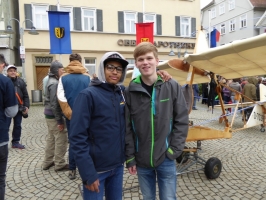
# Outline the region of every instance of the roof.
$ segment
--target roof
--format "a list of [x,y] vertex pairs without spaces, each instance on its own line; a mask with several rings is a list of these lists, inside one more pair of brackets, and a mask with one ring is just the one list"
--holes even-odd
[[251,4],[255,7],[265,7],[266,9],[266,1],[264,0],[250,0]]
[[264,13],[256,24],[255,26],[258,27],[262,26],[266,26],[266,10]]
[[211,2],[201,9],[202,10],[204,10],[215,3],[215,0],[212,0]]

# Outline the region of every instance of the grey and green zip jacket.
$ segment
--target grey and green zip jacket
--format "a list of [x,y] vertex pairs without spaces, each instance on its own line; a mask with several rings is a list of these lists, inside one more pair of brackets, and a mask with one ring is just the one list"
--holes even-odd
[[188,131],[188,111],[185,99],[181,90],[181,86],[176,81],[172,80],[164,83],[160,76],[159,76],[154,86],[152,96],[142,86],[140,76],[138,77],[131,81],[131,82],[125,93],[126,97],[126,153],[126,160],[127,168],[136,165],[142,167],[156,167],[164,161],[166,156],[172,160],[176,159],[182,152],[184,147]]

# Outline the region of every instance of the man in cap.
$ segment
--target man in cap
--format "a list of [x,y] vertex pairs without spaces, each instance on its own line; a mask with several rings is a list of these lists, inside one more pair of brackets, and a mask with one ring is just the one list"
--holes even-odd
[[45,107],[44,112],[46,121],[48,128],[48,134],[46,140],[45,156],[43,163],[43,170],[48,170],[50,167],[55,166],[55,171],[64,171],[68,170],[68,164],[66,164],[64,157],[67,150],[67,132],[65,128],[64,121],[62,113],[57,97],[57,90],[59,77],[64,73],[64,69],[62,64],[57,61],[53,61],[50,66],[49,79],[46,86],[45,103],[44,101]]
[[[9,77],[12,81],[15,88],[15,92],[18,102],[19,106],[19,110],[17,114],[13,119],[13,123],[12,140],[12,148],[25,149],[25,146],[20,143],[20,141],[22,129],[21,125],[22,121],[22,117],[27,119],[28,115],[28,112],[30,104],[29,101],[29,97],[26,83],[21,78],[17,76],[17,67],[13,65],[10,65],[6,67],[7,73],[7,77]],[[10,127],[11,122],[11,118],[9,118],[8,124]]]
[[11,117],[17,116],[16,115],[18,111],[18,106],[17,99],[15,95],[15,90],[11,80],[3,75],[4,74],[1,74],[5,65],[6,65],[4,56],[0,53],[0,128],[0,181],[0,200],[5,199],[5,181],[7,164],[8,156],[8,145],[9,137],[8,130],[9,132],[8,118],[13,118]]
[[[76,53],[74,53],[69,56],[69,60],[70,62],[66,69],[67,72],[65,73],[60,77],[58,86],[57,95],[61,108],[66,118],[66,122],[68,133],[69,135],[70,129],[70,122],[72,114],[72,110],[74,102],[80,91],[81,91],[89,86],[90,81],[90,77],[88,73],[87,74],[87,69],[81,64],[82,60],[81,56]],[[76,165],[72,151],[71,144],[69,147],[69,174],[68,176],[71,180],[76,178]]]
[[101,58],[99,69],[98,78],[92,79],[90,87],[80,92],[75,101],[72,111],[72,116],[70,124],[70,136],[69,140],[71,145],[78,169],[84,185],[84,199],[103,199],[104,193],[106,199],[111,199],[122,200],[122,194],[123,172],[124,168],[123,164],[125,160],[124,156],[125,140],[124,142],[125,132],[125,118],[124,113],[125,101],[123,93],[125,88],[121,85],[125,79],[128,62],[124,59],[122,55],[117,52],[108,52]]

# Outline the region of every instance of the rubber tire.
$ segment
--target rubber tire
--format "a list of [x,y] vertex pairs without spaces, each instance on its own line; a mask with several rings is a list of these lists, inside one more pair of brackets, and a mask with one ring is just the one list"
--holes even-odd
[[265,127],[263,127],[259,130],[262,132],[265,132]]
[[222,165],[221,161],[217,158],[215,157],[211,157],[213,158],[208,159],[208,161],[206,162],[204,171],[207,178],[210,179],[214,179],[218,178],[220,174],[222,169]]
[[[185,152],[183,151],[180,156],[176,158],[176,162],[179,164],[180,164],[183,158],[188,152]],[[188,161],[188,157],[186,157],[183,161],[182,165],[183,164],[186,163]],[[184,149],[188,149],[185,145]]]

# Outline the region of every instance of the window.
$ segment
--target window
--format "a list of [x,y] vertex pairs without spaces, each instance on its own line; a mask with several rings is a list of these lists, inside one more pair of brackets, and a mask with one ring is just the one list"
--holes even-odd
[[97,30],[96,23],[96,11],[95,9],[91,9],[83,8],[82,11],[82,30],[89,31],[95,31]]
[[96,59],[94,58],[84,58],[85,62],[85,65],[84,65],[88,70],[90,75],[93,75],[95,73],[96,63]]
[[228,0],[229,8],[229,10],[233,10],[235,7],[235,0]]
[[211,11],[211,19],[215,18],[216,16],[216,8],[212,8]]
[[225,13],[225,3],[221,3],[219,6],[219,15],[221,15]]
[[235,19],[231,20],[229,22],[229,32],[235,31]]
[[246,14],[241,16],[240,17],[240,28],[243,28],[247,26],[247,15]]
[[124,21],[125,33],[136,33],[135,24],[137,22],[136,17],[136,13],[134,12],[124,12]]
[[48,5],[33,5],[33,24],[35,25],[36,29],[48,29],[48,12],[46,12],[50,9],[48,9]]
[[221,35],[224,35],[225,33],[225,24],[221,24],[220,27],[220,31]]
[[72,7],[68,7],[60,6],[60,11],[70,12],[69,13],[69,14],[70,20],[69,18],[70,22],[70,30],[73,30],[73,8]]
[[129,64],[128,63],[127,69],[130,70],[134,69],[135,65],[135,59],[125,59],[127,60]]
[[181,36],[186,37],[190,37],[191,27],[191,18],[189,17],[181,17],[180,22],[181,20]]
[[144,14],[144,22],[154,22],[153,26],[154,28],[154,35],[156,35],[156,29],[157,31],[156,26],[157,28],[156,21],[156,15],[154,14]]

